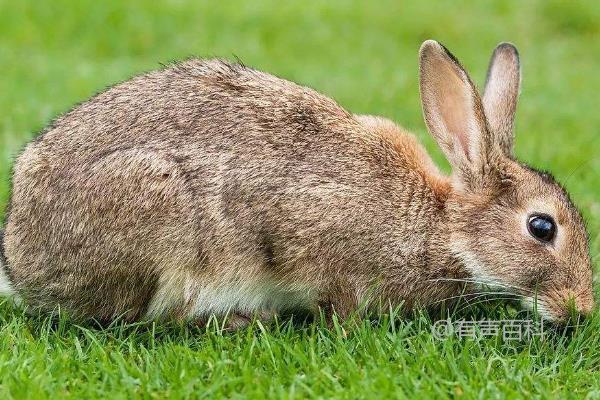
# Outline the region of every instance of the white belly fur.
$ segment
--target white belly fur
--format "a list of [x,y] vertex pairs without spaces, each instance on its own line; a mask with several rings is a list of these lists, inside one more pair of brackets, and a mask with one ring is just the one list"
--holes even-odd
[[10,299],[14,304],[18,305],[22,305],[22,300],[20,296],[16,293],[4,269],[5,267],[0,260],[0,297],[6,297]]
[[233,313],[248,315],[260,311],[276,312],[292,308],[312,309],[315,302],[315,291],[306,287],[285,285],[279,284],[263,276],[252,279],[232,279],[218,283],[210,283],[211,279],[203,279],[186,271],[175,270],[163,273],[160,279],[158,288],[149,305],[146,315],[146,319],[161,319],[176,315],[180,318],[191,320],[212,315],[221,316]]

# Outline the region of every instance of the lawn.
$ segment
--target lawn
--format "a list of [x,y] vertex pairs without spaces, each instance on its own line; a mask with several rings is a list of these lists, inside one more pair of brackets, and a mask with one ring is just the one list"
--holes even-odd
[[[312,87],[332,97],[352,112],[385,115],[415,132],[446,171],[447,165],[426,130],[422,118],[418,93],[417,52],[421,41],[432,37],[447,45],[461,60],[476,81],[482,84],[491,50],[500,41],[513,41],[521,51],[523,87],[517,119],[516,154],[538,168],[550,170],[565,185],[587,220],[596,270],[600,259],[600,114],[597,103],[600,86],[600,4],[595,1],[517,1],[487,2],[449,1],[433,3],[420,1],[326,2],[229,1],[225,2],[60,1],[46,2],[0,0],[0,216],[5,210],[9,192],[10,169],[16,153],[55,116],[107,86],[170,61],[190,56],[240,58],[244,63]],[[431,333],[431,317],[420,315],[403,319],[387,316],[379,320],[326,329],[321,322],[286,322],[265,326],[258,323],[238,333],[223,333],[213,326],[206,329],[148,324],[99,328],[29,316],[5,303],[0,306],[0,398],[147,398],[252,397],[319,398],[460,397],[464,398],[571,397],[600,398],[600,313],[570,333],[552,332],[545,339],[523,342],[489,338],[437,340]],[[509,318],[515,312],[511,308],[485,306],[469,311],[491,319]]]

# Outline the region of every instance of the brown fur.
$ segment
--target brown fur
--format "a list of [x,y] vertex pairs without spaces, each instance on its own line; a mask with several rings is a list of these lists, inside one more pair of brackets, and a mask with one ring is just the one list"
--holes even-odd
[[[160,317],[187,318],[194,307],[194,296],[208,286],[217,290],[271,282],[274,297],[306,298],[304,306],[313,311],[319,306],[345,317],[364,304],[427,306],[460,293],[463,283],[455,280],[473,277],[464,252],[474,252],[499,281],[528,287],[542,279],[547,288],[568,289],[591,302],[591,272],[582,221],[562,190],[550,180],[497,152],[480,150],[491,144],[486,136],[476,137],[477,153],[467,137],[460,137],[461,146],[469,153],[465,159],[452,146],[452,138],[437,138],[459,173],[450,178],[442,175],[417,140],[385,118],[353,115],[328,98],[312,90],[241,65],[217,60],[191,60],[123,82],[96,96],[56,120],[38,139],[28,145],[14,166],[12,198],[4,240],[8,274],[17,293],[34,309],[50,310],[59,306],[80,317],[110,320],[122,315],[129,320],[143,319],[156,296],[174,300]],[[539,198],[558,209],[565,238],[556,249],[547,250],[522,233],[515,213],[527,207],[530,198]],[[476,96],[475,119],[483,133],[487,128],[482,104],[469,80],[465,88],[461,77],[452,90],[468,88],[462,97]],[[423,53],[447,71],[464,72],[458,63],[448,62],[447,55],[426,47]],[[249,306],[231,304],[234,326],[247,318]],[[271,315],[284,307],[280,304],[267,304],[256,312]],[[460,127],[473,112],[465,107],[453,127]],[[484,176],[467,166],[466,159],[477,159]],[[434,115],[423,96],[427,118]],[[441,74],[436,81],[448,82]],[[422,60],[422,72],[429,67]],[[207,315],[194,315],[200,321]]]

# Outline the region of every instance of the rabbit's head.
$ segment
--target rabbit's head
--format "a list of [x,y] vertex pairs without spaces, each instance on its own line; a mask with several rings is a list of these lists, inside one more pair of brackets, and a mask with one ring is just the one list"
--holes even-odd
[[512,152],[514,116],[520,84],[520,70],[518,52],[511,44],[501,44],[495,49],[490,64],[484,92],[482,98],[459,62],[441,44],[430,40],[423,44],[420,51],[420,87],[425,120],[430,132],[436,140],[452,167],[452,189],[447,202],[451,251],[463,264],[474,281],[488,285],[496,290],[502,288],[520,297],[526,305],[536,309],[546,320],[565,322],[574,310],[578,314],[590,314],[594,305],[592,282],[592,268],[587,235],[582,217],[569,198],[568,193],[547,173],[538,171],[516,160]]

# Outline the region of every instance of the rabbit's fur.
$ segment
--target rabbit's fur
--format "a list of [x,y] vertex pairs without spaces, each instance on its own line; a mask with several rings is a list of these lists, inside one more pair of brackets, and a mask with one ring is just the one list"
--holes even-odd
[[[202,321],[211,315],[233,315],[234,325],[256,313],[265,318],[287,309],[323,310],[345,317],[362,307],[377,304],[427,306],[462,293],[465,281],[501,286],[533,303],[533,291],[545,318],[563,320],[571,297],[582,314],[592,309],[591,266],[583,221],[563,190],[549,175],[531,169],[512,158],[512,126],[519,85],[518,53],[511,45],[500,45],[494,54],[483,101],[459,63],[438,42],[426,41],[421,49],[421,87],[426,123],[454,168],[451,178],[441,174],[415,137],[385,118],[352,115],[330,99],[310,89],[240,65],[217,60],[191,60],[117,84],[60,117],[21,153],[14,167],[12,195],[4,236],[6,284],[32,309],[52,310],[58,306],[79,317],[101,320],[163,318]],[[545,245],[530,236],[524,222],[532,211],[549,213],[558,223],[556,243]]]

